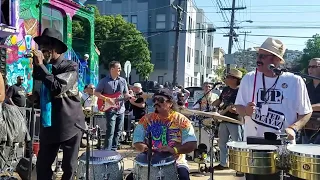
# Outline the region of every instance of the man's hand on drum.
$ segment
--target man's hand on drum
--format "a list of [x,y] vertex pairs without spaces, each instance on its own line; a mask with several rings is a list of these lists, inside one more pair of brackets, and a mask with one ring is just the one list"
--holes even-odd
[[245,108],[245,113],[247,116],[251,116],[255,110],[256,108],[256,106],[254,102],[249,102]]
[[288,138],[287,136],[288,140],[294,140],[296,135],[295,131],[291,128],[286,128],[285,131],[288,136]]
[[157,149],[157,151],[162,152],[168,152],[172,154],[175,154],[175,152],[173,148],[169,146],[162,146],[161,148]]

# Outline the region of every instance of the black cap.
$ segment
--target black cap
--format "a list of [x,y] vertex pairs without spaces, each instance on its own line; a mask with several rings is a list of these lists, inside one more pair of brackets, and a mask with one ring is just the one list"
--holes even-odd
[[157,92],[153,95],[155,96],[159,95],[157,96],[162,96],[166,97],[170,100],[174,100],[173,99],[172,93],[167,90],[161,90]]

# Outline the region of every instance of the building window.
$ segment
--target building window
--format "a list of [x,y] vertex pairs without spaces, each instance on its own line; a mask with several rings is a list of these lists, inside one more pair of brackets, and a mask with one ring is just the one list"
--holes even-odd
[[187,62],[191,63],[190,62],[191,58],[191,48],[189,46],[187,49]]
[[127,22],[128,22],[128,16],[126,15],[122,15],[123,19]]
[[165,54],[161,52],[157,52],[159,53],[156,53],[156,61],[164,61],[165,60],[164,55]]
[[201,30],[202,34],[202,36],[201,34],[203,40],[205,37],[204,38],[205,34],[204,30],[205,26],[203,24],[202,27],[203,30]]
[[131,23],[135,25],[137,28],[137,22],[138,20],[137,15],[132,15],[131,18]]
[[197,27],[196,33],[197,31],[196,36],[196,37],[200,37],[200,30],[198,30],[202,27],[200,27],[200,23],[197,23],[196,26],[197,26],[196,29]]
[[200,58],[200,64],[203,65],[203,52],[201,50],[200,55],[201,60]]
[[166,27],[166,19],[165,14],[157,14],[156,17],[156,29],[165,29]]
[[192,21],[190,15],[188,18],[188,28],[187,30],[190,34],[192,31]]
[[207,62],[206,65],[207,63],[207,68],[211,68],[211,57],[207,57]]
[[173,14],[171,16],[171,28],[174,29],[176,21],[175,22],[176,16],[177,15]]
[[195,50],[195,64],[199,64],[199,50]]
[[160,84],[164,84],[164,83],[163,80],[164,82],[164,77],[162,76],[158,76],[158,83]]
[[61,32],[62,36],[63,36],[64,29],[63,28],[63,16],[61,12],[60,11],[45,5],[44,5],[42,9],[43,13],[42,14],[42,31],[46,28],[53,28]]
[[208,44],[207,42],[208,47],[210,47],[212,43],[211,42],[211,37],[213,36],[209,35],[208,36]]

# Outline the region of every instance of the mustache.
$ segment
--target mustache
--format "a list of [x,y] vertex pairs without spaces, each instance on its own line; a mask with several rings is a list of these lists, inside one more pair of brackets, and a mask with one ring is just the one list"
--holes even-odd
[[258,61],[256,62],[257,66],[263,66],[265,64],[261,61]]

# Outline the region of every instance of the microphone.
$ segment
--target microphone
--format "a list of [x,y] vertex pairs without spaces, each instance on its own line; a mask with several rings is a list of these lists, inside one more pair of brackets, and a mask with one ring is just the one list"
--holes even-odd
[[28,58],[33,58],[34,54],[33,56],[33,53],[30,53],[23,55],[23,57]]
[[270,64],[268,68],[270,68],[268,69],[272,71],[277,75],[281,75],[282,73],[283,71],[284,73],[284,70],[279,68],[276,68],[274,64]]
[[221,82],[218,82],[214,83],[213,87],[214,86],[219,85],[224,83]]

